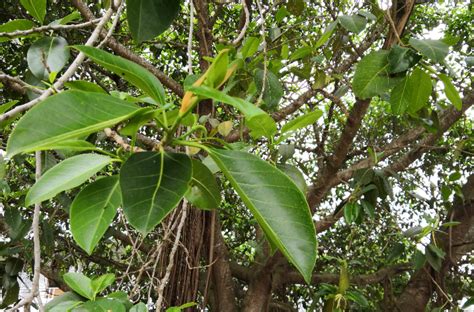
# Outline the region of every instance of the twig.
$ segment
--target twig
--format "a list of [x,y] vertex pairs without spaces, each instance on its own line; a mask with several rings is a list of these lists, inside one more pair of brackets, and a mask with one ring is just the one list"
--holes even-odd
[[188,204],[187,200],[185,198],[183,201],[182,208],[181,219],[179,224],[177,230],[174,242],[170,254],[169,258],[169,262],[164,276],[161,280],[158,290],[158,298],[156,302],[156,306],[155,307],[157,312],[161,311],[161,307],[164,299],[164,289],[169,280],[170,275],[172,269],[174,265],[174,257],[178,248],[181,235],[185,222],[187,214]]
[[237,46],[239,43],[244,37],[250,22],[250,14],[249,10],[247,6],[246,0],[241,0],[245,15],[245,23],[238,36],[232,43],[232,45]]
[[33,28],[26,30],[19,30],[11,32],[0,32],[0,37],[14,38],[16,37],[23,36],[35,33],[60,30],[78,29],[94,25],[100,21],[100,19],[95,19],[89,21],[77,24],[65,25],[49,25]]
[[192,64],[193,66],[192,57],[192,50],[193,32],[194,24],[193,26],[194,18],[194,9],[193,0],[189,1],[190,19],[189,25],[188,42],[187,46],[188,62],[188,73],[191,74],[193,73]]
[[[18,106],[11,110],[1,115],[0,116],[0,122],[7,120],[29,109],[44,100],[55,92],[61,89],[66,81],[73,76],[76,71],[85,58],[85,54],[81,52],[77,56],[71,64],[63,75],[58,79],[54,85],[46,90],[37,98],[25,104]],[[110,18],[113,12],[113,8],[109,8],[105,13],[85,44],[87,46],[92,46],[98,38],[101,31],[103,27]]]
[[124,7],[124,2],[121,0],[119,0],[118,8],[116,14],[116,15],[109,30],[106,35],[103,39],[97,46],[97,48],[101,48],[104,44],[106,44],[110,37],[112,36],[115,29],[117,25],[120,20],[121,14]]
[[[132,146],[130,144],[126,143],[124,139],[115,131],[109,128],[105,128],[104,131],[107,137],[111,138],[114,141],[118,144],[126,151],[130,151],[132,150]],[[140,152],[144,151],[144,150],[138,147],[134,146],[133,148],[133,152]]]
[[263,9],[259,1],[256,1],[258,8],[261,21],[261,33],[262,39],[263,53],[264,59],[263,63],[264,69],[263,68],[262,87],[261,92],[258,99],[256,103],[258,107],[262,102],[264,93],[265,93],[266,85],[267,65],[267,44],[265,34],[265,20],[264,16]]
[[[29,304],[38,296],[39,308],[40,312],[44,310],[42,304],[41,299],[38,295],[39,295],[39,282],[41,271],[41,255],[40,236],[39,221],[40,217],[41,207],[40,203],[36,203],[34,207],[33,222],[32,220],[34,251],[34,261],[33,274],[32,287],[30,292],[27,296],[11,309],[8,311],[16,311],[21,307],[25,305]],[[41,176],[42,171],[41,160],[41,152],[37,151],[35,154],[35,178],[37,182]]]

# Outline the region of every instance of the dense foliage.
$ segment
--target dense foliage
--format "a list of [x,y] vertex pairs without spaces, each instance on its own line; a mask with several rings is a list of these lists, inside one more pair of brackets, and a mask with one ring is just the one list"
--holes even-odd
[[[0,206],[3,216],[0,222],[0,266],[1,308],[35,307],[47,311],[173,311],[190,310],[227,311],[428,311],[459,310],[474,303],[473,257],[474,225],[474,160],[472,67],[473,7],[466,2],[396,1],[350,1],[256,0],[228,1],[129,0],[89,1],[5,0],[0,5],[0,152]],[[65,292],[44,306],[38,299],[40,274]],[[22,271],[33,280],[30,296],[19,298]]]

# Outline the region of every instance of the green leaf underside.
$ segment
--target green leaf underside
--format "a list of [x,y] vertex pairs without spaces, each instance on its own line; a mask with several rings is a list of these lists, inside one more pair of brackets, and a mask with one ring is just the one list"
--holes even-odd
[[414,113],[421,109],[427,102],[431,93],[432,89],[431,79],[430,76],[420,69],[416,68],[411,75],[406,77],[397,85],[393,89],[391,93],[390,100],[393,114],[402,114],[407,110],[412,113]]
[[389,51],[377,51],[369,54],[362,59],[357,66],[355,74],[352,83],[354,92],[356,96],[362,99],[370,98],[377,95],[381,95],[390,88],[390,81],[388,69],[389,65],[388,58]]
[[247,125],[251,131],[251,135],[255,138],[263,136],[270,138],[275,134],[277,130],[275,121],[264,111],[255,105],[240,98],[232,97],[222,92],[206,86],[201,86],[199,87],[189,87],[188,90],[198,95],[228,104],[234,107],[244,114],[247,120]]
[[50,72],[59,72],[66,64],[69,58],[70,54],[67,41],[61,37],[43,37],[32,44],[27,53],[27,60],[29,68],[33,74],[33,75],[42,80],[48,80]]
[[409,39],[409,44],[422,54],[436,62],[440,63],[443,62],[449,51],[449,46],[441,40],[420,40],[413,38]]
[[96,48],[88,46],[73,46],[73,48],[79,50],[96,63],[113,72],[129,82],[146,93],[158,103],[165,106],[165,95],[163,87],[160,81],[151,73],[143,67],[131,61]]
[[188,201],[197,207],[201,209],[209,210],[218,208],[221,201],[220,191],[214,176],[211,172],[202,162],[192,159],[192,169],[193,171],[191,183],[191,187],[185,195]]
[[110,176],[98,180],[87,186],[77,195],[72,203],[70,210],[70,223],[72,235],[79,246],[85,250],[90,255],[100,240],[115,217],[117,209],[121,203],[121,195],[118,176]]
[[180,1],[176,0],[127,0],[127,18],[133,39],[139,43],[143,41],[152,39],[165,31],[171,24],[178,14],[180,9]]
[[63,279],[70,288],[80,295],[90,300],[93,300],[95,295],[94,291],[92,287],[92,283],[91,279],[80,273],[70,272],[63,275]]
[[443,84],[444,84],[444,88],[445,94],[448,99],[458,111],[462,109],[462,101],[458,92],[455,87],[452,83],[450,77],[444,74],[440,74],[438,75]]
[[192,167],[191,162],[188,156],[184,154],[170,153],[143,152],[132,155],[125,163],[122,167],[120,174],[120,186],[122,191],[123,203],[123,208],[125,215],[132,226],[144,234],[148,233],[170,213],[182,198],[188,189],[192,173]]
[[304,196],[290,178],[277,169],[256,156],[245,152],[237,151],[210,149],[210,154],[259,223],[271,244],[275,245],[298,270],[309,284],[315,262],[317,245],[314,226],[309,208]]
[[28,13],[40,22],[43,23],[45,15],[46,15],[46,5],[47,1],[45,0],[20,0],[21,5],[28,11]]
[[347,30],[354,33],[358,33],[362,31],[366,26],[367,22],[366,18],[359,15],[353,15],[351,16],[345,15],[338,17],[339,23]]
[[25,200],[25,205],[27,206],[38,203],[51,198],[63,191],[68,190],[80,185],[100,170],[105,166],[110,163],[111,159],[110,157],[96,154],[81,154],[67,159],[58,164],[46,172],[33,186],[28,193]]
[[63,92],[48,98],[34,107],[22,117],[13,131],[9,139],[7,147],[7,154],[11,157],[19,153],[31,152],[37,150],[44,149],[59,142],[78,138],[98,131],[127,119],[134,115],[140,109],[135,105],[105,94],[93,93],[73,90]]

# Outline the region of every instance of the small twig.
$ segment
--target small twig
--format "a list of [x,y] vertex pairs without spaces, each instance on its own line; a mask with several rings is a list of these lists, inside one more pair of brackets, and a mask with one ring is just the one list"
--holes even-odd
[[188,42],[187,46],[188,62],[188,73],[191,74],[193,73],[192,64],[193,66],[192,57],[192,48],[193,36],[193,32],[194,24],[193,26],[194,18],[194,9],[193,0],[189,1],[190,19],[189,25]]
[[0,37],[14,38],[16,37],[28,35],[35,33],[51,31],[62,30],[78,29],[94,25],[100,21],[100,19],[96,19],[78,24],[64,25],[49,25],[33,28],[26,30],[19,30],[11,32],[0,32]]
[[132,146],[126,142],[125,141],[118,133],[110,128],[105,128],[104,131],[107,137],[111,138],[114,141],[118,144],[126,151],[140,152],[144,151],[144,150],[138,147],[134,146],[132,151]]
[[258,107],[262,102],[264,93],[265,93],[266,85],[267,65],[267,44],[265,34],[265,20],[264,16],[263,9],[259,1],[256,1],[258,8],[261,21],[261,33],[262,39],[263,53],[264,59],[263,64],[264,68],[263,70],[262,87],[261,92],[258,99],[256,103]]
[[[36,203],[34,207],[33,222],[32,220],[33,236],[34,261],[33,274],[32,287],[30,292],[27,296],[11,309],[8,311],[17,311],[21,307],[32,303],[36,296],[38,298],[39,306],[39,310],[42,311],[44,310],[39,293],[39,281],[41,273],[41,257],[40,234],[39,222],[40,218],[41,207],[40,203]],[[35,178],[37,182],[40,179],[42,171],[41,160],[41,152],[37,151],[35,154]]]
[[118,8],[116,14],[116,15],[109,30],[106,35],[103,39],[97,46],[97,48],[101,48],[103,45],[107,43],[107,42],[113,34],[117,25],[120,20],[121,14],[124,7],[124,2],[120,0],[119,1]]
[[232,45],[237,46],[244,37],[250,22],[250,14],[249,10],[247,6],[246,0],[241,0],[245,15],[245,23],[240,32],[238,36],[232,43]]
[[188,203],[184,198],[182,206],[181,219],[179,224],[177,230],[174,242],[170,254],[169,258],[169,262],[164,276],[161,280],[158,290],[158,298],[156,302],[156,306],[155,307],[157,312],[162,311],[161,307],[164,299],[164,289],[169,280],[170,275],[172,269],[174,265],[174,257],[178,248],[180,239],[187,215]]

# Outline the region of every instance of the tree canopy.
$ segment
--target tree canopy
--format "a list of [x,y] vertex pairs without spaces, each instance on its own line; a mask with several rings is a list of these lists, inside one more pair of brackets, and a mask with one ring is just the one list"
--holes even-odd
[[[473,116],[474,92],[472,88],[473,6],[466,1],[425,1],[183,0],[54,0],[5,0],[0,3],[0,192],[0,284],[2,309],[36,308],[41,311],[386,311],[457,311],[474,304],[473,256],[474,242],[474,156]],[[40,302],[39,275],[65,292],[46,304]],[[32,278],[32,286],[26,298],[18,295],[23,273]]]

